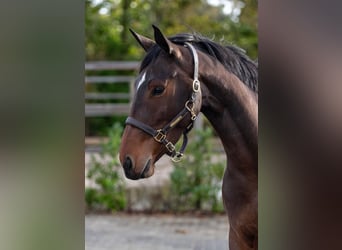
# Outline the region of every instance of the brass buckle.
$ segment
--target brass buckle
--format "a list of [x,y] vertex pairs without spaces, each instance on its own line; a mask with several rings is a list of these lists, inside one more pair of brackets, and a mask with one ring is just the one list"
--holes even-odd
[[194,92],[198,92],[200,89],[200,83],[198,79],[195,79],[193,82],[193,90]]
[[157,134],[154,136],[153,137],[157,142],[161,143],[166,137],[166,136],[162,131],[160,128],[158,131],[157,129]]
[[183,153],[177,152],[175,156],[170,159],[174,162],[180,162],[183,156]]
[[169,152],[174,152],[175,150],[175,146],[170,142],[168,142],[165,146]]

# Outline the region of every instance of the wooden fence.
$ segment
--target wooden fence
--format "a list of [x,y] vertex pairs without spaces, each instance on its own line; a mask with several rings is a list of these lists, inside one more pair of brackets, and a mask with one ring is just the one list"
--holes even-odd
[[[85,92],[85,117],[96,117],[118,115],[128,115],[130,107],[131,102],[133,98],[134,92],[134,84],[135,76],[129,75],[124,75],[116,76],[112,75],[102,76],[87,76],[87,73],[94,71],[121,71],[126,72],[133,71],[137,70],[139,66],[139,62],[133,61],[99,61],[95,62],[86,62],[85,65],[86,76],[85,77],[85,85],[94,84],[108,84],[127,83],[129,87],[129,93],[111,93]],[[96,100],[108,100],[111,99],[127,99],[130,101],[127,103],[96,103]],[[87,100],[92,100],[93,103],[87,103]]]

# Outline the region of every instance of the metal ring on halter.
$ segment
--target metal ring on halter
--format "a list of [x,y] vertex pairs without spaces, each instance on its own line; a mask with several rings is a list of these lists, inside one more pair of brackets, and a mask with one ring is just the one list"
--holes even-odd
[[196,78],[193,82],[193,91],[197,93],[200,89],[200,81],[197,79]]

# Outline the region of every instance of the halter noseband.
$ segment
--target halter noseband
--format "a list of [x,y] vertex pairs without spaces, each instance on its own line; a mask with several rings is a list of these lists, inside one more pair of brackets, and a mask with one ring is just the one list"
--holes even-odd
[[[128,117],[125,123],[133,126],[140,129],[153,137],[155,141],[164,145],[168,151],[168,154],[172,157],[172,161],[179,162],[183,156],[183,154],[188,142],[187,134],[192,128],[197,115],[194,110],[196,95],[200,90],[200,82],[198,79],[198,57],[197,53],[195,49],[191,44],[186,42],[185,44],[190,50],[193,57],[194,63],[194,77],[192,88],[192,93],[190,98],[186,102],[183,109],[166,125],[162,128],[157,130],[148,125],[144,123],[139,121],[132,117]],[[179,151],[177,152],[173,143],[166,138],[167,132],[176,126],[188,113],[191,115],[191,121],[190,123],[183,132],[183,142],[181,147]]]

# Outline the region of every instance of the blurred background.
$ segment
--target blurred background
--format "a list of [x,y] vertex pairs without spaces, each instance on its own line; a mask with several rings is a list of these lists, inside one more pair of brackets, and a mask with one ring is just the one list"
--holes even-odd
[[[253,58],[259,57],[260,100],[259,163],[259,249],[340,249],[341,215],[342,142],[341,81],[342,35],[340,10],[342,1],[295,1],[267,0],[260,2],[257,16],[255,1],[224,2],[180,1],[141,2],[123,7],[123,1],[104,2],[76,1],[48,1],[44,0],[18,1],[0,1],[1,36],[0,43],[1,102],[0,161],[0,249],[84,249],[84,237],[86,237],[86,249],[125,249],[119,243],[130,243],[129,235],[140,243],[155,239],[148,249],[158,249],[157,242],[168,243],[159,249],[171,249],[171,245],[192,244],[191,249],[225,249],[203,242],[214,234],[225,243],[225,216],[200,222],[182,217],[163,218],[163,230],[156,224],[147,230],[146,224],[153,216],[133,217],[126,221],[128,212],[107,213],[111,211],[128,211],[131,200],[124,196],[116,203],[121,205],[116,208],[103,202],[105,194],[93,178],[86,178],[88,188],[96,186],[96,191],[86,191],[90,204],[84,202],[84,134],[91,138],[117,138],[124,119],[112,114],[107,116],[87,116],[87,131],[84,133],[84,89],[88,95],[86,104],[129,104],[127,78],[121,83],[126,90],[118,91],[116,83],[84,83],[85,60],[87,77],[122,76],[136,76],[136,69],[104,70],[92,70],[88,63],[105,61],[120,62],[121,68],[134,65],[122,61],[139,62],[143,52],[128,34],[124,48],[119,48],[125,29],[122,20],[129,20],[129,27],[144,35],[152,37],[151,23],[155,22],[168,36],[178,32],[198,32],[219,41],[224,38],[225,42],[240,45]],[[90,163],[92,156],[100,158],[107,142],[100,142],[86,153]],[[107,187],[116,187],[108,179],[108,173],[96,181]],[[88,213],[84,221],[84,204],[89,210],[106,212],[99,221],[94,212]],[[103,92],[116,96],[111,100],[89,98]],[[155,176],[149,179],[148,187],[161,178]],[[168,237],[155,238],[153,233],[159,231]],[[211,206],[207,199],[201,209],[210,210]],[[256,38],[256,16],[259,20],[258,29],[259,44]],[[119,103],[115,92],[126,94]],[[114,183],[124,181],[113,174]],[[196,241],[189,241],[189,236],[197,234]],[[186,228],[190,224],[198,226],[194,229]],[[107,160],[107,164],[112,157],[105,153]],[[131,246],[127,249],[144,249]],[[170,219],[176,227],[170,227]],[[209,127],[204,121],[204,130]],[[151,206],[146,203],[141,209]],[[122,194],[117,187],[115,193]],[[113,125],[119,128],[110,130]]]
[[[84,236],[87,249],[124,249],[121,244],[132,242],[131,236],[141,245],[127,249],[142,249],[141,242],[156,239],[148,249],[158,249],[157,243],[168,241],[160,249],[171,249],[171,245],[191,244],[191,249],[227,249],[204,242],[215,235],[225,242],[225,216],[196,223],[192,218],[177,217],[163,218],[163,229],[156,224],[147,230],[146,224],[153,216],[133,217],[126,221],[128,212],[107,213],[111,211],[128,211],[130,201],[127,197],[114,204],[121,204],[117,209],[103,203],[104,198],[95,198],[91,206],[84,202],[84,93],[87,88],[88,97],[98,95],[102,87],[104,93],[113,91],[104,88],[117,88],[115,84],[85,84],[84,78],[85,64],[102,61],[140,61],[143,52],[128,34],[126,45],[120,50],[118,45],[125,30],[122,20],[129,20],[129,26],[142,34],[152,37],[151,25],[154,21],[168,35],[173,35],[175,26],[182,32],[195,31],[219,41],[224,38],[225,42],[240,45],[253,58],[259,57],[260,100],[259,163],[259,249],[340,249],[341,215],[342,142],[341,81],[342,36],[341,31],[341,1],[295,1],[267,0],[259,2],[258,15],[258,53],[253,54],[253,47],[257,52],[256,27],[256,1],[223,2],[175,1],[146,2],[146,8],[141,7],[142,1],[127,7],[129,18],[123,18],[123,2],[62,1],[48,1],[44,0],[18,1],[5,0],[0,2],[1,35],[0,44],[1,102],[0,161],[0,249],[84,249]],[[122,127],[122,119],[112,114],[108,116],[88,117],[87,137],[115,138]],[[136,70],[100,70],[86,70],[86,76],[135,76]],[[104,100],[104,95],[98,100],[86,99],[87,104],[113,104],[129,103],[127,96],[118,103],[116,99]],[[86,191],[88,197],[105,196],[99,185],[86,177],[87,187],[97,186],[96,192]],[[88,213],[84,221],[84,205],[96,211],[106,211],[99,221],[93,212]],[[101,161],[100,148],[106,148],[100,143],[85,157],[97,156]],[[96,180],[109,188],[108,174],[102,174],[107,178]],[[168,237],[155,238],[153,233],[159,231]],[[107,121],[95,129],[96,119]],[[202,206],[207,210],[211,207],[207,200]],[[196,241],[189,241],[189,236],[197,234]],[[154,176],[146,186],[161,178]],[[194,229],[185,226],[190,224],[198,226]],[[121,53],[126,47],[131,49],[126,53]],[[182,6],[177,13],[173,10],[178,6]],[[126,79],[122,83],[128,89]],[[120,127],[111,130],[112,125]],[[204,121],[204,130],[208,127]],[[171,228],[169,221],[174,221]]]

